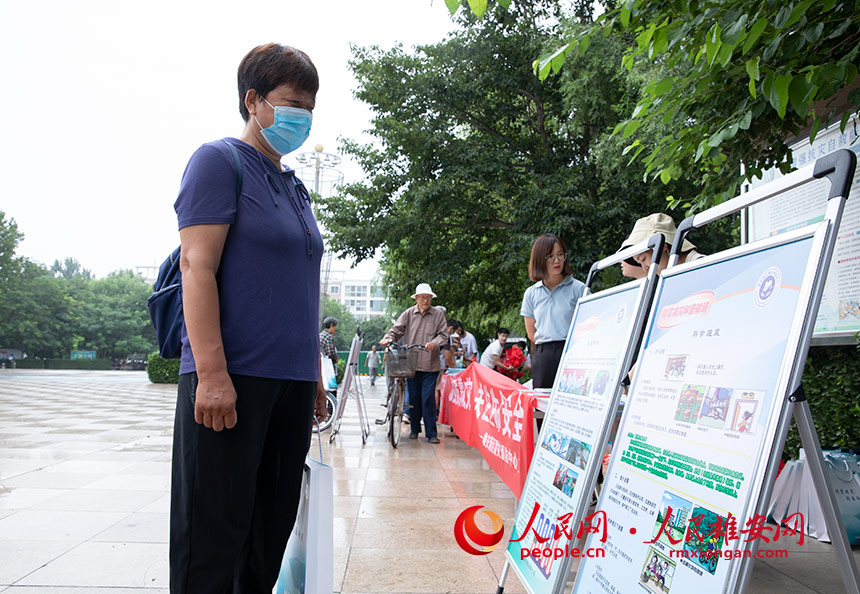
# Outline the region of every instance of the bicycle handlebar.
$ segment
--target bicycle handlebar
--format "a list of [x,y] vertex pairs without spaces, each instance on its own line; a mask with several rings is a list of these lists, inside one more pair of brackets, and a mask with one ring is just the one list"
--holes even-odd
[[403,349],[406,350],[413,349],[417,349],[430,352],[424,345],[418,344],[405,345],[399,346],[393,343],[391,343],[385,346],[386,351],[395,350],[399,350]]

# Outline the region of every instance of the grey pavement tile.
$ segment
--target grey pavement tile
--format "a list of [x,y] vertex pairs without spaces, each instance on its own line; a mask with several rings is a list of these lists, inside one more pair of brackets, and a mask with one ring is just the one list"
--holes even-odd
[[78,511],[98,511],[131,512],[141,511],[163,496],[158,492],[150,491],[115,490],[75,489],[33,505],[30,509],[41,510]]
[[0,458],[0,481],[9,478],[44,468],[53,463],[42,460],[6,458]]
[[163,495],[148,505],[137,511],[143,513],[169,513],[170,509],[170,493]]
[[52,449],[60,451],[68,451],[73,452],[77,455],[96,452],[107,448],[114,444],[109,442],[97,441],[91,436],[87,436],[89,440],[80,440],[64,441],[48,446],[42,446],[46,449]]
[[74,458],[80,455],[72,452],[63,452],[41,448],[33,449],[9,448],[0,448],[0,458],[8,459],[41,460],[45,461],[46,465]]
[[52,592],[58,592],[57,586],[73,586],[88,587],[93,591],[103,594],[102,588],[108,587],[119,588],[168,588],[168,544],[132,543],[112,543],[86,542],[19,581],[16,586],[53,586]]
[[94,439],[103,442],[113,444],[124,444],[147,438],[151,436],[151,432],[143,431],[138,431],[126,429],[116,429],[118,430],[103,431],[93,436]]
[[37,423],[35,424],[28,424],[15,421],[5,421],[0,426],[0,438],[7,435],[18,435],[37,434],[49,432],[51,428]]
[[168,492],[170,483],[170,476],[166,476],[149,474],[112,474],[87,484],[87,489],[126,490],[149,491]]
[[120,472],[137,463],[134,460],[122,461],[85,460],[79,458],[54,464],[45,470],[49,472],[74,473],[78,473],[98,475],[105,475]]
[[170,461],[155,461],[151,460],[149,461],[135,463],[119,472],[121,474],[137,474],[158,475],[170,477],[171,472],[171,465]]
[[127,512],[94,512],[72,511],[38,510],[27,509],[19,511],[0,520],[0,541],[30,541],[34,540],[51,541],[70,541],[81,542],[95,535],[129,515]]
[[24,487],[10,489],[6,491],[0,491],[0,510],[17,510],[26,509],[45,501],[68,493],[71,489],[31,488]]
[[4,590],[0,590],[4,594],[169,594],[170,591],[166,588],[99,588],[95,591],[89,586],[65,588],[59,588],[55,586],[11,586]]
[[127,461],[131,463],[142,462],[152,460],[161,454],[150,452],[123,451],[122,446],[112,446],[111,448],[77,456],[75,460],[98,460],[114,462],[122,462]]
[[142,543],[169,543],[169,513],[133,513],[90,539],[91,542]]
[[745,594],[771,594],[775,592],[782,594],[807,594],[826,593],[830,594],[843,591],[841,587],[834,590],[824,590],[812,589],[767,565],[756,561],[753,566],[752,574]]
[[25,487],[32,488],[59,489],[72,489],[82,487],[106,477],[106,473],[73,473],[51,472],[47,469],[43,469],[9,478],[8,481],[4,479],[4,483],[7,488]]
[[835,553],[808,553],[791,551],[787,558],[770,558],[756,563],[756,572],[763,567],[768,567],[815,591],[824,593],[839,592],[845,590]]
[[12,584],[38,569],[75,547],[79,543],[60,542],[26,541],[6,542],[0,541],[0,580],[0,584]]

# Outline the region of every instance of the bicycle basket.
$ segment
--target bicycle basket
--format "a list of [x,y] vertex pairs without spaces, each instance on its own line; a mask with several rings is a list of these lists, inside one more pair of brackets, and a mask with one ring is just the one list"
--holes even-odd
[[414,377],[416,371],[418,352],[414,349],[399,349],[388,352],[387,363],[387,376],[392,377],[410,378]]

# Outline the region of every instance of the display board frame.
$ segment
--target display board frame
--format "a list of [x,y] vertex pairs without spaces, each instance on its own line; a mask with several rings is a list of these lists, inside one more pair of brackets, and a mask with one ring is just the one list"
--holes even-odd
[[[618,411],[624,385],[635,355],[657,283],[657,267],[663,252],[664,237],[658,234],[639,244],[630,247],[593,264],[586,281],[585,292],[575,308],[560,364],[537,443],[542,444],[556,433],[553,417],[557,402],[561,397],[560,386],[567,356],[575,341],[574,335],[590,318],[579,319],[592,306],[607,302],[627,292],[635,292],[630,309],[630,323],[616,349],[617,362],[611,376],[607,374],[609,397],[604,406],[599,427],[594,427],[594,438],[589,458],[577,479],[581,484],[571,510],[570,526],[577,526],[587,512],[596,484],[607,442]],[[597,273],[650,249],[652,257],[646,277],[591,294],[590,289]],[[551,457],[540,444],[535,449],[515,518],[519,518],[531,512],[537,500],[530,495],[532,482],[539,481],[536,471],[540,458]],[[510,542],[505,554],[505,563],[497,591],[502,594],[509,570],[513,569],[516,576],[530,594],[537,594],[546,590],[537,590],[520,564],[523,559],[516,559],[510,551],[514,548]],[[571,557],[565,557],[548,578],[549,592],[556,593],[563,591],[570,572]],[[561,438],[576,440],[572,435]]]
[[342,382],[332,425],[332,429],[329,439],[329,443],[333,442],[340,429],[347,401],[350,397],[355,398],[361,430],[362,443],[365,444],[370,434],[370,430],[364,398],[357,372],[359,357],[362,345],[360,326],[353,337]]
[[[809,409],[800,389],[800,380],[838,229],[856,162],[854,154],[843,150],[841,155],[833,155],[756,191],[756,195],[746,194],[684,221],[678,230],[669,265],[659,283],[638,360],[646,364],[650,337],[662,313],[662,298],[667,287],[682,281],[684,275],[697,273],[736,261],[809,242],[809,251],[789,331],[786,335],[770,403],[771,408],[759,442],[758,452],[742,504],[739,519],[765,514],[779,461],[792,415],[796,417],[804,446],[812,462],[810,470],[839,562],[848,591],[857,591],[860,580],[828,480],[824,472],[822,454]],[[779,188],[793,187],[826,176],[832,181],[827,213],[822,222],[728,250],[687,264],[677,265],[684,236],[690,231],[779,193]],[[742,592],[749,580],[752,564],[752,556],[741,559],[721,572],[722,581],[710,584],[721,588],[708,590],[700,579],[697,583],[700,591]],[[580,567],[573,592],[606,591],[602,586],[589,590],[599,579],[596,574],[590,575],[592,560],[586,559]],[[597,506],[599,510],[614,486],[622,456],[614,456],[608,471],[608,480]],[[627,410],[618,434],[631,436],[635,415],[633,410]],[[675,565],[661,564],[654,550],[655,566],[660,564],[661,579],[674,578]],[[639,368],[636,373],[631,388],[631,400],[636,402],[638,384],[649,373]],[[748,550],[754,556],[760,542],[753,540],[750,544],[738,543],[732,550]],[[644,551],[646,568],[651,552],[643,541],[640,553]],[[630,573],[638,567],[635,559],[624,571]],[[612,587],[625,587],[625,583],[614,583]],[[595,544],[593,535],[585,546]],[[650,572],[643,568],[642,575]]]

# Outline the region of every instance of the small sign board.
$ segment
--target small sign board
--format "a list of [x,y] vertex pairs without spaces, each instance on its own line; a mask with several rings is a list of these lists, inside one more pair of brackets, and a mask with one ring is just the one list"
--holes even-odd
[[91,350],[85,351],[77,350],[73,350],[70,357],[72,360],[81,359],[87,359],[92,360],[96,359],[97,352]]

